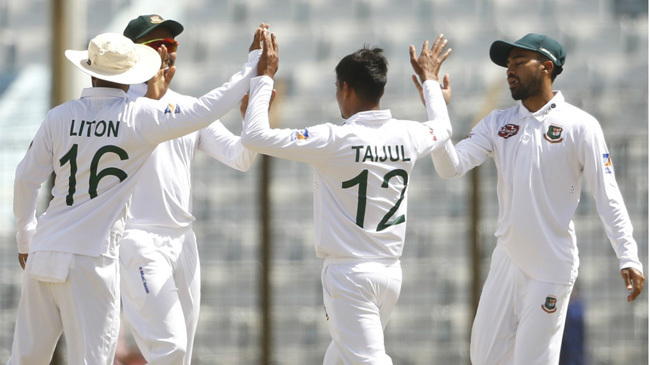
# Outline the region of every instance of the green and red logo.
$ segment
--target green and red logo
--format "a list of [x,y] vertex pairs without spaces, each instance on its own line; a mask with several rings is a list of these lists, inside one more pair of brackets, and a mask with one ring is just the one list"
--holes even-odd
[[556,312],[557,308],[556,306],[557,302],[557,298],[553,296],[549,295],[545,298],[545,303],[541,305],[541,307],[544,311],[548,313],[552,313]]
[[553,143],[558,143],[562,141],[563,141],[562,133],[563,131],[562,127],[557,126],[553,125],[550,125],[547,132],[544,136],[544,137],[548,142]]

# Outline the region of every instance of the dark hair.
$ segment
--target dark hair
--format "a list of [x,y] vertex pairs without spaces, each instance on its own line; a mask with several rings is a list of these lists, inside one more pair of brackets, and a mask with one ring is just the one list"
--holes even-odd
[[388,62],[382,53],[383,49],[377,47],[370,49],[364,45],[364,47],[353,53],[344,57],[335,68],[337,79],[340,84],[347,82],[349,86],[353,89],[360,99],[371,102],[379,102],[384,92],[384,88],[387,80]]

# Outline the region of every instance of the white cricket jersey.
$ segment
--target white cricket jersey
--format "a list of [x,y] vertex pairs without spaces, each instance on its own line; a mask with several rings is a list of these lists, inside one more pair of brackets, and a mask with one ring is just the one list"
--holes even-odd
[[[149,159],[142,168],[141,176],[136,185],[131,201],[127,227],[150,227],[160,226],[170,228],[188,227],[196,219],[192,214],[192,189],[191,168],[195,152],[198,149],[224,164],[241,171],[247,171],[254,161],[257,154],[243,147],[239,137],[230,132],[221,122],[217,120],[205,128],[176,139],[164,142],[157,146]],[[166,103],[184,100],[194,101],[196,98],[179,94],[169,89],[161,100]],[[131,100],[144,96],[147,90],[147,84],[131,85],[128,95]],[[239,73],[233,77],[241,77]]]
[[572,218],[579,202],[583,177],[595,200],[598,213],[605,226],[606,233],[620,261],[620,268],[632,267],[642,271],[642,266],[638,258],[637,246],[632,234],[632,226],[615,178],[613,166],[601,127],[594,117],[566,102],[561,92],[556,92],[552,100],[533,114],[522,105],[492,112],[475,126],[468,137],[454,147],[451,141],[433,154],[436,169],[443,178],[462,177],[467,171],[481,164],[489,156],[494,159],[498,172],[497,190],[499,207],[498,225],[495,234],[498,242],[522,271],[537,280],[561,284],[572,284],[577,276],[579,263],[578,250]]
[[[139,171],[159,143],[182,136],[205,127],[226,113],[240,101],[241,95],[248,89],[249,77],[256,73],[257,59],[244,65],[241,73],[248,76],[236,82],[228,82],[206,94],[193,103],[166,104],[160,101],[142,98],[132,102],[122,90],[109,88],[88,88],[83,90],[81,98],[61,104],[49,111],[25,156],[17,168],[14,189],[14,211],[17,227],[18,252],[55,251],[93,256],[106,255],[116,257],[116,242],[122,232],[127,203],[133,191]],[[57,175],[52,190],[53,198],[44,214],[36,219],[36,203],[39,187],[53,172]]]
[[322,124],[300,130],[284,129],[269,129],[268,110],[273,84],[272,78],[264,76],[251,79],[250,99],[242,133],[242,140],[245,146],[260,153],[297,161],[308,162],[314,166],[314,193],[315,249],[318,257],[375,259],[400,257],[403,249],[407,217],[408,185],[411,171],[417,159],[430,154],[437,146],[443,146],[451,133],[451,127],[439,84],[433,80],[425,82],[425,96],[428,107],[434,115],[427,123],[393,119],[389,110],[374,110],[358,113],[347,119],[343,125]]

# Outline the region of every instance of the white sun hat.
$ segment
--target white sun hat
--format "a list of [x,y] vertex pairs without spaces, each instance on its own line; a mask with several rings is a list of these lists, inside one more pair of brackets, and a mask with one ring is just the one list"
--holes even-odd
[[161,67],[161,59],[157,51],[147,45],[134,44],[131,40],[120,34],[114,33],[103,33],[90,40],[87,51],[66,50],[65,55],[71,63],[88,75],[111,82],[130,85],[142,83],[151,79]]

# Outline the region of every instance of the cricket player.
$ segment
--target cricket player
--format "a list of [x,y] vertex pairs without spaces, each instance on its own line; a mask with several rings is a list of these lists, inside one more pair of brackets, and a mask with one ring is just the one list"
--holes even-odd
[[494,159],[498,173],[497,191],[499,204],[497,239],[488,276],[484,285],[471,334],[471,362],[477,365],[511,364],[542,365],[557,364],[570,295],[578,273],[579,258],[572,218],[579,202],[583,179],[591,191],[607,235],[619,261],[619,270],[630,293],[627,300],[632,301],[641,293],[644,283],[643,267],[639,260],[630,220],[615,178],[613,165],[600,125],[594,117],[567,102],[562,93],[551,88],[555,77],[561,73],[566,60],[566,50],[558,42],[544,35],[531,33],[515,42],[495,41],[490,47],[490,58],[496,64],[506,68],[507,81],[514,100],[521,100],[521,105],[491,112],[474,127],[468,137],[454,146],[450,140],[433,154],[435,168],[443,178],[458,178],[490,157]]
[[379,48],[363,48],[343,58],[336,67],[336,96],[344,122],[341,126],[327,123],[301,129],[270,129],[268,111],[273,85],[273,77],[278,67],[275,35],[266,34],[263,54],[272,53],[260,60],[258,77],[251,79],[250,97],[241,138],[245,146],[260,153],[287,159],[311,163],[314,168],[314,197],[315,247],[317,256],[323,258],[322,283],[327,322],[332,339],[324,359],[324,364],[392,364],[391,358],[386,354],[383,331],[399,296],[402,279],[400,260],[404,243],[407,218],[408,185],[411,171],[417,159],[430,155],[435,148],[442,147],[450,135],[451,129],[438,78],[438,70],[450,51],[443,52],[447,42],[440,35],[430,50],[426,41],[419,58],[411,45],[411,63],[424,85],[424,97],[431,121],[423,123],[394,119],[389,109],[381,109],[379,105],[386,81],[387,62]]
[[[139,350],[150,365],[171,364],[190,364],[199,315],[201,294],[200,263],[195,235],[193,231],[191,166],[196,151],[200,150],[228,166],[246,172],[254,162],[256,154],[243,147],[239,136],[234,135],[218,120],[198,131],[160,144],[142,168],[142,177],[136,184],[124,233],[120,246],[120,264],[123,313],[128,322]],[[165,45],[169,56],[163,63],[165,68],[175,64],[178,43],[175,39],[185,28],[179,23],[152,13],[132,19],[124,30],[124,35],[138,44],[145,44],[155,49]],[[196,98],[179,94],[169,89],[162,99],[165,103],[173,105],[180,101],[192,102]],[[249,52],[249,62],[253,62],[261,56],[261,33],[256,32]],[[127,95],[133,100],[144,96],[148,86],[143,83],[131,86]],[[249,69],[246,74],[235,74],[230,82],[248,86],[252,73]],[[240,100],[247,89],[238,88]],[[269,27],[264,23],[259,27]]]
[[[91,39],[87,51],[66,51],[66,57],[79,69],[91,76],[93,87],[82,90],[82,98],[59,105],[48,113],[16,171],[14,202],[19,260],[25,271],[17,316],[10,364],[48,364],[60,335],[65,332],[69,364],[112,364],[115,353],[119,323],[119,286],[118,245],[124,228],[128,203],[143,165],[159,143],[181,136],[205,127],[231,109],[248,87],[248,81],[227,83],[191,103],[166,104],[146,98],[129,101],[126,92],[131,84],[138,84],[150,79],[148,95],[164,94],[176,69],[161,70],[161,60],[167,56],[164,46],[157,52],[149,46],[135,44],[123,35],[106,33]],[[57,175],[51,192],[53,197],[45,213],[36,218],[36,203],[39,187],[53,173]],[[256,75],[256,59],[243,66],[242,75]]]

